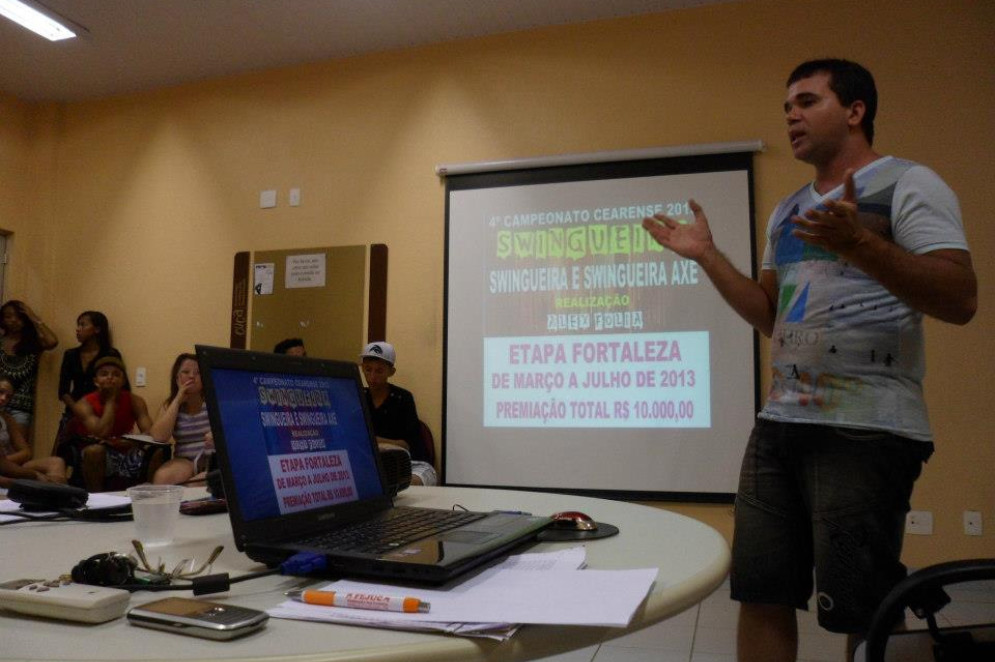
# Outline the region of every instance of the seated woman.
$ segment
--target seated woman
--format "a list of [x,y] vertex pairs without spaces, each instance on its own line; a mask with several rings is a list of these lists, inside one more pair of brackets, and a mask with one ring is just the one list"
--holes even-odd
[[[148,433],[152,425],[145,401],[141,397],[123,389],[126,371],[123,362],[117,357],[107,356],[96,361],[94,381],[98,389],[76,402],[73,407],[77,427],[85,435],[96,438],[97,442],[86,445],[82,450],[81,468],[84,486],[91,492],[104,490],[106,477],[117,477],[121,487],[146,480],[141,471],[145,465],[145,444],[121,438],[125,434],[134,432],[136,427],[140,433]],[[161,449],[155,449],[156,454],[161,454]]]
[[434,467],[429,463],[421,439],[421,430],[413,395],[407,390],[392,384],[388,381],[395,373],[396,354],[392,345],[384,341],[367,344],[360,356],[362,363],[361,368],[367,383],[366,389],[372,422],[378,443],[403,448],[409,452],[412,462],[412,485],[437,485],[437,477]]
[[157,441],[166,442],[172,438],[174,442],[173,458],[162,465],[155,473],[152,482],[156,484],[179,484],[187,482],[205,472],[213,449],[213,443],[197,358],[194,354],[184,353],[177,357],[171,369],[170,394],[160,409],[150,431],[151,436]]
[[[23,473],[19,477],[26,477],[35,478],[36,474],[43,474],[47,480],[60,483],[67,483],[65,462],[60,457],[50,457],[34,459],[32,449],[25,439],[20,428],[6,411],[0,411],[0,453],[7,461],[28,471],[30,475]],[[14,393],[14,387],[10,379],[5,376],[0,375],[0,410],[7,405]]]

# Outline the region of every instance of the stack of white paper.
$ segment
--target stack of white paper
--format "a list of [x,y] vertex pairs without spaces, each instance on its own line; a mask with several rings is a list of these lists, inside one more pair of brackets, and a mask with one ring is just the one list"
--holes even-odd
[[436,631],[466,636],[479,636],[503,640],[512,635],[522,623],[563,625],[626,626],[652,586],[658,569],[624,570],[583,570],[585,554],[583,546],[557,552],[518,555],[459,584],[442,589],[400,588],[380,584],[342,580],[322,586],[322,590],[359,593],[402,594],[431,604],[430,613],[397,613],[311,605],[289,600],[268,612],[274,617],[410,630]]

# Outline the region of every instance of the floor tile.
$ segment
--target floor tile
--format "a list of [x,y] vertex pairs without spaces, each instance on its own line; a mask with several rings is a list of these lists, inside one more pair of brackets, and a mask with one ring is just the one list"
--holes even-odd
[[[594,655],[593,662],[735,662],[736,646],[736,626],[739,604],[729,599],[727,587],[719,590],[696,607],[677,616],[636,632],[603,643]],[[816,612],[797,611],[799,630],[799,662],[841,662],[845,659],[846,635],[827,632],[818,626]],[[990,585],[966,586],[940,614],[940,626],[969,622],[995,622],[995,592]],[[592,660],[590,649],[577,658],[563,656],[548,658],[542,662],[587,662]],[[925,624],[907,611],[907,623],[910,629],[925,628]]]
[[736,628],[715,628],[699,626],[696,631],[693,646],[692,653],[708,653],[726,655],[736,655]]
[[809,633],[820,633],[824,631],[818,623],[818,615],[815,609],[811,608],[807,611],[801,610],[796,610],[796,618],[798,625],[798,629],[800,637]]
[[552,656],[537,659],[536,662],[592,662],[599,648],[598,644],[588,647]]
[[[727,582],[698,606],[675,617],[636,632],[605,642],[594,655],[593,662],[735,662],[736,646],[736,628],[739,604],[729,598],[729,588]],[[954,601],[940,612],[937,620],[941,626],[971,623],[995,623],[995,582],[973,582],[950,587],[948,591]],[[797,611],[799,634],[799,662],[842,662],[845,658],[846,636],[825,631],[818,625],[816,610]],[[907,610],[906,621],[909,629],[925,629],[926,624]],[[542,662],[575,662],[574,658],[559,656]],[[591,657],[581,656],[576,661],[587,662]]]
[[602,645],[594,658],[594,662],[688,662],[690,654],[674,651],[663,651],[651,649],[625,648]]
[[700,604],[698,622],[698,627],[727,629],[736,627],[739,611],[739,603],[730,599],[728,591],[718,591]]
[[691,658],[690,662],[737,662],[735,655],[727,655],[707,653],[695,653]]
[[801,634],[799,640],[798,658],[799,662],[842,662],[846,655],[846,635],[821,631]]
[[691,609],[677,616],[620,637],[605,641],[602,646],[654,649],[654,650],[683,652],[686,660],[690,652],[697,619],[697,609]]

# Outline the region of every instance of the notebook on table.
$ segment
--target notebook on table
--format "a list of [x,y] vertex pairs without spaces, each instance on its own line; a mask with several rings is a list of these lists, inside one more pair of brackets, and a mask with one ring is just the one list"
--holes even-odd
[[474,512],[394,506],[383,474],[358,367],[356,363],[316,359],[197,345],[196,349],[236,546],[254,560],[274,566],[300,550],[325,554],[331,574],[385,577],[394,580],[442,583],[530,541],[551,522],[547,517],[495,512]]

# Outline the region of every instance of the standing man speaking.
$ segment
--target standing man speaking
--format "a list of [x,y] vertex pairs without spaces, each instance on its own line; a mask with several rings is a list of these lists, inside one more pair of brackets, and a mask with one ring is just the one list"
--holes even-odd
[[643,220],[644,228],[663,246],[699,264],[729,305],[764,335],[771,337],[772,385],[747,446],[736,501],[731,582],[733,599],[741,602],[738,632],[739,660],[796,660],[797,651],[796,609],[805,609],[811,593],[814,567],[819,622],[826,629],[850,634],[851,646],[866,632],[877,605],[907,571],[900,561],[905,518],[914,481],[934,448],[922,390],[925,365],[922,319],[925,314],[953,324],[967,324],[977,311],[977,285],[955,194],[934,172],[919,164],[873,151],[877,93],[872,75],[859,64],[829,58],[802,63],[789,76],[784,110],[792,153],[815,168],[814,180],[780,202],[770,217],[759,282],[739,272],[716,247],[702,206],[690,201],[695,220],[685,224],[661,214]]

